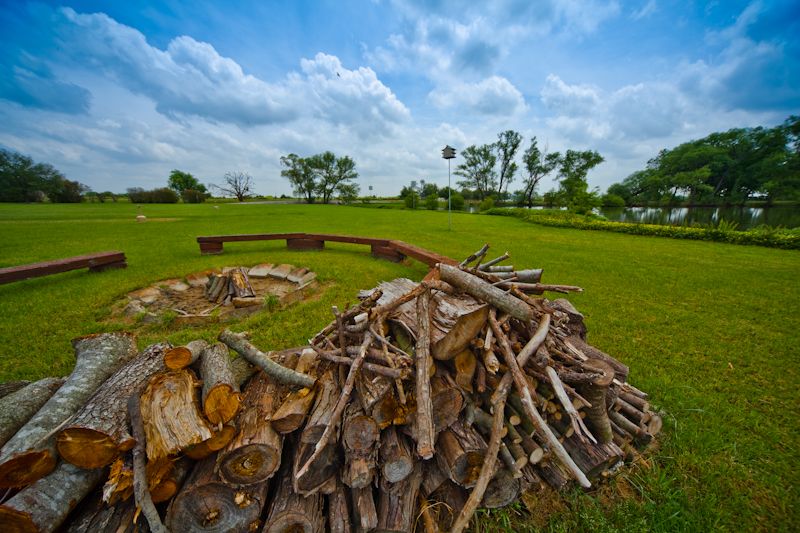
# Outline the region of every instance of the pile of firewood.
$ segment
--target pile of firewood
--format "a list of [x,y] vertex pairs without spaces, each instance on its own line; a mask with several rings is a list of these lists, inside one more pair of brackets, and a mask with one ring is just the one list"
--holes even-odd
[[212,303],[217,303],[225,305],[233,303],[238,299],[249,298],[251,299],[255,297],[255,293],[250,283],[246,270],[242,267],[226,268],[222,273],[216,274],[210,274],[205,289],[206,298]]
[[[573,483],[587,489],[615,472],[660,430],[660,418],[650,410],[646,394],[627,383],[628,367],[587,343],[583,316],[565,299],[551,301],[540,296],[544,292],[581,291],[578,287],[541,284],[541,271],[497,266],[506,256],[481,264],[487,246],[457,266],[439,264],[420,284],[401,278],[361,294],[361,303],[343,311],[333,308],[335,319],[303,347],[264,354],[243,334],[224,329],[215,345],[200,340],[178,347],[156,343],[137,355],[133,336],[119,332],[75,339],[76,367],[66,381],[51,378],[26,385],[0,399],[0,486],[8,489],[0,507],[3,531],[308,531],[463,531],[477,507],[496,508],[515,502],[524,490],[559,490]],[[229,348],[241,356],[231,361]]]

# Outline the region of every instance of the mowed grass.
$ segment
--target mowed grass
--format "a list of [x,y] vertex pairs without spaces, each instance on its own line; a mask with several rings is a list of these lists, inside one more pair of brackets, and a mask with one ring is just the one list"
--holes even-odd
[[[794,530],[798,521],[800,474],[798,366],[800,287],[800,252],[544,227],[505,217],[453,214],[453,231],[448,231],[446,213],[323,206],[275,205],[169,205],[92,204],[86,205],[0,205],[0,267],[118,248],[128,255],[129,269],[95,274],[80,271],[0,286],[0,380],[68,374],[73,363],[70,338],[111,328],[107,321],[109,306],[129,291],[156,281],[215,266],[284,261],[316,270],[323,286],[312,300],[245,319],[232,327],[252,331],[255,343],[268,350],[302,343],[330,320],[330,306],[355,302],[357,291],[398,276],[420,279],[427,270],[418,263],[395,264],[371,258],[366,247],[330,243],[324,252],[289,252],[282,241],[226,244],[223,256],[200,256],[194,237],[207,234],[277,232],[328,232],[400,239],[460,259],[489,241],[497,254],[509,250],[516,266],[544,268],[544,282],[581,285],[587,291],[570,299],[587,317],[590,342],[631,366],[630,381],[651,395],[652,403],[665,412],[664,432],[644,463],[626,471],[610,488],[587,494],[572,491],[561,506],[532,502],[533,514],[522,505],[481,515],[475,530],[558,531],[709,531]],[[140,333],[139,346],[165,338],[177,344],[200,336],[212,340],[220,326],[180,330],[166,324]],[[144,224],[134,222],[139,211],[149,218]]]

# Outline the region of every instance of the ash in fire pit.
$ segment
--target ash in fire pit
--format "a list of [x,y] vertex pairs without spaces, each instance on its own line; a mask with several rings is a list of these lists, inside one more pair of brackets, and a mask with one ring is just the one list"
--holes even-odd
[[311,287],[316,287],[316,274],[308,269],[287,264],[276,265],[264,263],[249,268],[239,266],[227,267],[189,274],[183,279],[172,279],[161,281],[151,286],[129,293],[121,314],[129,318],[141,318],[144,323],[153,323],[162,320],[165,315],[175,316],[175,323],[188,325],[217,321],[222,318],[241,316],[269,306],[290,304],[303,299]]

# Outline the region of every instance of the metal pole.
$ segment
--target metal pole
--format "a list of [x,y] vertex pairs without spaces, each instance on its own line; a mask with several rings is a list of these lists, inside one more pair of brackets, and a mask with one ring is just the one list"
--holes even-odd
[[450,159],[448,159],[448,230],[451,230],[451,194],[450,173]]

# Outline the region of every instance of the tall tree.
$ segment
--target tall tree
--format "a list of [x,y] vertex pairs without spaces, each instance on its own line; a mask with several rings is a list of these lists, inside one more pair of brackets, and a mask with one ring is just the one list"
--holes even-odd
[[327,151],[320,154],[316,155],[309,158],[309,164],[318,178],[317,192],[321,195],[323,203],[329,203],[334,193],[340,184],[354,180],[359,176],[355,169],[355,163],[349,156],[345,156],[337,158],[332,152]]
[[518,166],[514,159],[522,140],[522,136],[517,132],[513,130],[507,130],[498,134],[498,140],[493,146],[500,168],[497,190],[496,191],[498,198],[502,197],[513,180]]
[[523,192],[525,201],[527,206],[531,208],[533,198],[536,188],[541,180],[546,176],[552,172],[559,166],[561,157],[559,152],[555,152],[549,153],[546,148],[542,151],[538,147],[536,136],[532,137],[530,145],[523,155],[523,163],[528,174],[524,181],[524,187]]
[[42,201],[48,198],[54,202],[81,202],[82,194],[90,189],[77,181],[69,180],[59,171],[49,164],[45,163],[36,163],[29,157],[22,154],[0,148],[0,202],[27,202]]
[[225,184],[214,186],[224,194],[236,197],[239,202],[243,202],[252,192],[253,184],[252,178],[249,174],[239,171],[232,171],[225,174],[223,179]]
[[168,182],[168,186],[180,194],[184,193],[184,191],[190,190],[202,192],[206,192],[206,187],[202,184],[190,173],[175,169],[170,172]]
[[593,207],[598,199],[596,195],[588,192],[587,172],[605,160],[597,151],[583,151],[567,150],[562,159],[559,170],[559,193],[567,206],[572,210],[585,211]]
[[310,204],[314,203],[318,185],[314,171],[309,163],[308,159],[299,156],[293,153],[280,157],[280,163],[286,168],[281,171],[281,176],[286,177],[290,182],[296,194],[305,198],[306,202]]
[[463,163],[459,164],[454,173],[466,179],[457,182],[458,186],[474,190],[481,200],[497,189],[497,177],[494,168],[498,159],[494,153],[491,145],[486,144],[481,146],[472,145],[464,149],[461,153],[463,159]]

